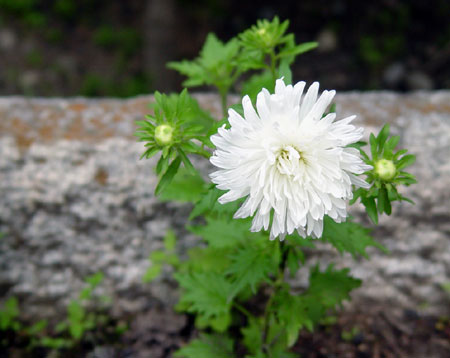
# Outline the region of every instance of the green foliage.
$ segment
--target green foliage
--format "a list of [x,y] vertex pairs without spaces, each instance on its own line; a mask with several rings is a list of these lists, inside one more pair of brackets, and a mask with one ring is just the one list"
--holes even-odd
[[387,253],[387,249],[383,246],[375,241],[370,234],[370,230],[357,223],[348,220],[345,222],[337,223],[329,217],[325,217],[324,222],[324,229],[322,237],[322,240],[330,243],[341,253],[348,252],[355,258],[360,255],[368,259],[369,257],[366,251],[367,247],[375,247]]
[[213,85],[221,92],[228,92],[231,87],[234,83],[241,72],[237,67],[237,57],[240,51],[239,43],[235,38],[226,43],[221,42],[214,34],[210,33],[207,38],[198,58],[192,61],[185,60],[180,62],[169,62],[167,67],[176,70],[189,78],[182,84],[187,87],[192,87],[204,85]]
[[278,250],[273,248],[279,247],[273,243],[262,245],[255,245],[255,242],[249,242],[238,248],[230,257],[230,264],[225,274],[230,275],[231,281],[234,286],[229,298],[229,300],[242,291],[249,289],[255,294],[260,283],[270,281],[270,275],[277,271],[280,257],[278,253],[277,255]]
[[20,313],[17,300],[15,297],[11,297],[5,302],[0,310],[0,331],[6,331],[11,329],[15,331],[19,330],[21,327],[21,325],[17,319]]
[[[184,90],[180,95],[167,96],[155,93],[154,114],[138,122],[139,128],[136,134],[146,147],[142,157],[149,158],[161,152],[156,168],[159,179],[155,192],[163,199],[194,203],[186,229],[202,239],[199,245],[188,250],[186,260],[180,260],[175,254],[176,239],[170,230],[164,240],[164,249],[153,252],[150,256],[151,264],[143,280],[150,281],[157,277],[165,264],[171,265],[175,272],[174,277],[181,288],[177,310],[194,315],[197,329],[216,333],[202,335],[178,351],[175,356],[180,358],[233,357],[244,354],[246,358],[292,358],[297,356],[288,350],[297,342],[300,330],[305,329],[313,331],[315,326],[336,320],[335,312],[345,300],[350,299],[349,293],[360,286],[361,281],[352,277],[347,269],[335,269],[332,264],[322,271],[317,264],[310,270],[309,287],[300,293],[294,293],[285,277],[287,271],[293,277],[306,261],[306,256],[319,242],[328,242],[341,253],[349,252],[355,259],[361,256],[368,258],[367,247],[375,247],[386,252],[384,247],[372,238],[368,229],[350,220],[338,224],[328,217],[324,218],[323,239],[302,238],[297,233],[287,236],[283,242],[268,240],[268,232],[251,233],[251,218],[235,220],[233,216],[244,199],[221,205],[217,200],[225,193],[212,185],[207,185],[196,171],[187,154],[195,154],[208,159],[214,146],[209,138],[221,127],[229,128],[228,120],[213,121]],[[314,42],[296,44],[294,34],[287,33],[288,21],[280,22],[276,16],[272,21],[263,20],[224,44],[214,34],[209,35],[198,57],[192,61],[171,62],[168,66],[187,76],[184,86],[212,85],[218,88],[225,114],[227,94],[239,77],[249,70],[253,71],[242,84],[242,95],[249,95],[253,102],[263,87],[272,91],[277,78],[283,75],[286,83],[292,83],[291,65],[297,56],[316,47]],[[412,183],[412,179],[402,169],[413,162],[413,156],[404,155],[406,151],[393,152],[399,138],[389,138],[389,127],[384,127],[377,137],[371,136],[371,158],[362,151],[363,142],[353,146],[360,150],[365,161],[375,168],[365,173],[372,187],[368,190],[359,189],[355,194],[355,200],[360,197],[373,218],[373,211],[390,213],[390,201],[404,199],[396,190],[396,185]],[[231,107],[242,115],[242,105],[238,104]],[[234,340],[241,340],[240,344],[234,344]],[[334,104],[329,111],[335,112]],[[235,334],[237,328],[242,336]]]
[[164,238],[164,250],[156,250],[151,253],[149,257],[151,264],[144,274],[142,278],[143,282],[146,283],[150,282],[156,279],[160,274],[162,270],[163,265],[166,264],[176,267],[179,265],[179,259],[175,252],[176,238],[175,234],[172,230],[168,230]]
[[239,35],[239,39],[243,48],[239,61],[240,66],[245,70],[254,69],[265,69],[269,70],[272,77],[272,83],[281,76],[285,76],[289,84],[291,80],[291,72],[289,66],[294,61],[296,56],[311,50],[319,46],[315,41],[297,45],[295,42],[295,37],[293,33],[285,34],[289,25],[289,20],[280,23],[278,16],[271,21],[267,20],[258,20],[256,24]]
[[200,336],[200,338],[192,341],[187,345],[174,354],[174,357],[179,358],[231,358],[236,357],[233,353],[233,341],[229,338],[225,336],[221,335],[207,335],[205,334]]
[[[17,299],[15,297],[11,297],[0,311],[0,333],[11,330],[16,331],[18,335],[27,342],[29,350],[39,347],[44,347],[54,350],[67,349],[71,349],[77,346],[85,337],[87,332],[105,324],[108,317],[97,312],[88,312],[83,306],[89,301],[93,301],[92,293],[95,289],[103,280],[103,274],[99,272],[90,276],[85,279],[86,286],[80,292],[77,299],[71,300],[67,308],[67,318],[57,323],[56,325],[49,327],[47,320],[41,320],[29,326],[22,323],[19,316],[20,312]],[[116,327],[116,333],[121,334],[127,327],[122,324]],[[0,344],[8,346],[10,342],[3,340]],[[107,301],[104,296],[102,301]]]
[[[156,167],[156,171],[159,177],[159,182],[155,190],[156,195],[162,193],[166,189],[177,173],[181,163],[193,175],[198,175],[187,155],[188,154],[195,154],[209,158],[210,154],[205,150],[204,146],[210,144],[209,139],[205,135],[213,124],[213,119],[205,112],[201,110],[196,100],[189,96],[186,89],[179,95],[175,95],[167,96],[158,92],[155,93],[154,115],[147,115],[147,120],[137,121],[139,127],[136,134],[140,141],[146,142],[145,146],[146,150],[141,157],[149,158],[161,151],[161,156]],[[163,125],[171,128],[171,139],[168,143],[161,144],[156,135],[156,129]],[[197,141],[202,142],[201,146],[197,144]]]
[[160,194],[159,199],[163,201],[192,202],[191,203],[197,202],[202,198],[202,194],[207,190],[207,186],[201,176],[197,173],[191,173],[185,168],[180,168],[177,174],[173,179],[167,186],[165,190]]
[[190,231],[195,234],[202,237],[212,247],[221,248],[234,246],[243,240],[248,233],[249,225],[248,220],[239,220],[227,221],[220,217],[206,216],[206,225],[190,227]]
[[407,153],[406,149],[394,151],[399,141],[399,136],[389,137],[390,126],[386,123],[376,137],[372,134],[370,136],[370,151],[371,157],[365,153],[362,147],[366,145],[363,141],[356,146],[366,163],[374,167],[373,169],[365,173],[367,176],[367,182],[372,186],[368,189],[360,188],[354,192],[354,197],[350,203],[354,203],[359,197],[365,207],[369,216],[374,223],[378,223],[378,214],[385,213],[390,216],[392,209],[391,202],[404,200],[413,203],[412,200],[399,193],[397,189],[398,184],[407,186],[416,183],[415,176],[405,171],[404,168],[411,165],[415,162],[415,156]]
[[228,299],[232,293],[232,283],[224,277],[221,273],[213,272],[196,272],[194,273],[176,273],[174,276],[177,281],[184,291],[180,299],[179,307],[188,312],[198,314],[207,319],[220,317],[224,315],[228,315],[231,307],[231,303]]
[[349,292],[354,289],[360,286],[361,281],[350,276],[349,269],[335,270],[331,264],[324,272],[320,271],[318,265],[311,270],[310,277],[310,285],[307,291],[300,295],[293,295],[289,292],[288,287],[283,287],[277,294],[274,300],[273,313],[277,321],[283,329],[287,346],[291,346],[296,342],[300,329],[306,328],[312,331],[314,327],[324,317],[328,310],[342,304],[343,300],[350,299]]
[[271,72],[267,70],[261,73],[255,74],[251,77],[244,83],[241,91],[242,95],[248,95],[254,104],[256,102],[256,98],[261,89],[265,88],[273,94],[275,84],[273,80]]

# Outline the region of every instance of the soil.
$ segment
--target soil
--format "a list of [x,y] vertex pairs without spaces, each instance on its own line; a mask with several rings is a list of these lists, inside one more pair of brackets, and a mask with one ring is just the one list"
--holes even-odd
[[[448,318],[424,315],[412,310],[390,310],[379,304],[371,303],[367,307],[340,312],[335,323],[319,326],[315,332],[302,332],[297,343],[291,350],[303,358],[443,358],[450,356],[450,322]],[[76,350],[61,352],[63,358],[170,358],[175,351],[197,335],[192,317],[178,314],[166,308],[160,307],[151,309],[132,319],[128,329],[120,339],[112,339],[113,336],[96,332],[87,336],[91,339],[82,343]],[[23,358],[58,357],[43,349],[27,352],[25,348],[11,347],[0,349],[0,358]]]

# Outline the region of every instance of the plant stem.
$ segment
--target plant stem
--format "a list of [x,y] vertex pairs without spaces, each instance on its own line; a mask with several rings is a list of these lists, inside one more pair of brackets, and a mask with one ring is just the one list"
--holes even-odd
[[252,314],[240,304],[236,302],[233,303],[233,304],[235,308],[245,315],[246,316],[250,318],[251,316],[252,318]]
[[274,84],[277,79],[276,68],[276,58],[275,54],[273,50],[271,50],[270,55],[270,69],[272,76],[272,77]]
[[277,275],[275,280],[273,283],[273,289],[270,295],[265,308],[263,322],[263,328],[264,326],[263,334],[264,350],[268,355],[268,347],[270,346],[270,342],[267,342],[268,335],[269,329],[269,316],[273,303],[275,297],[279,289],[282,285],[284,281],[284,274],[286,265],[287,255],[287,250],[284,252],[285,241],[281,241],[279,248],[282,256],[280,262],[278,269]]
[[227,113],[227,106],[228,100],[227,102],[228,89],[226,88],[219,88],[219,92],[221,99],[221,104],[223,117],[226,117]]

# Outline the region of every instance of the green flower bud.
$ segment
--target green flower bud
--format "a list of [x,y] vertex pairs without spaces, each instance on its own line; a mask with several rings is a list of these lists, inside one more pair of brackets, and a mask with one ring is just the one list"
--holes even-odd
[[163,124],[158,126],[157,126],[155,130],[155,139],[159,146],[164,146],[168,145],[172,143],[174,129],[169,125],[167,124]]
[[389,181],[390,180],[394,178],[396,173],[396,169],[395,165],[392,160],[382,159],[378,160],[375,164],[375,173],[383,180]]

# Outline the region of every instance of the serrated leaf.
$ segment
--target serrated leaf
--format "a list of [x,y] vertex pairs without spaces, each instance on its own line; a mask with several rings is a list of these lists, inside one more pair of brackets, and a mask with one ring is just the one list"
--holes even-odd
[[345,300],[350,299],[349,292],[354,289],[357,288],[361,285],[361,280],[351,277],[349,273],[350,269],[335,270],[333,265],[329,265],[325,271],[321,272],[318,266],[314,267],[311,271],[310,278],[310,285],[308,289],[308,294],[316,297],[326,308],[333,308],[338,305],[340,305]]
[[282,50],[278,56],[282,58],[284,57],[291,56],[297,56],[304,53],[312,50],[318,47],[319,44],[316,42],[306,42],[308,43],[303,43],[298,45],[294,47],[289,48],[285,50]]
[[274,261],[273,250],[268,251],[266,246],[259,247],[248,244],[238,248],[236,252],[230,256],[231,262],[226,274],[231,276],[233,287],[228,298],[230,300],[242,290],[248,288],[250,288],[253,293],[256,293],[256,289],[261,282],[268,281],[270,274],[276,271],[276,262]]
[[243,342],[250,354],[255,355],[262,352],[261,351],[263,344],[262,336],[263,332],[263,327],[260,319],[255,318],[251,318],[249,321],[247,326],[242,328],[241,331],[243,338]]
[[375,241],[370,235],[370,230],[357,223],[348,220],[345,222],[337,223],[329,217],[327,215],[324,220],[324,229],[322,237],[322,240],[330,243],[341,253],[348,252],[355,258],[360,255],[368,259],[368,255],[366,251],[367,247],[375,247],[385,252],[386,252],[386,248]]
[[291,277],[294,277],[296,273],[300,267],[300,263],[302,263],[303,264],[305,260],[305,256],[302,250],[294,247],[294,248],[290,249],[287,256],[287,266],[289,269]]
[[179,350],[174,354],[174,358],[232,358],[236,357],[233,352],[233,341],[229,338],[223,335],[209,335],[203,334],[199,339],[195,339]]
[[180,303],[186,306],[188,312],[201,314],[208,318],[222,315],[228,313],[230,308],[231,303],[227,301],[232,289],[232,285],[221,273],[209,272],[203,272],[183,273],[177,272],[174,276],[178,283],[184,289],[180,299]]
[[212,247],[221,248],[234,246],[245,238],[245,237],[249,232],[250,226],[248,220],[237,220],[227,221],[219,216],[219,218],[213,217],[206,217],[207,224],[203,226],[199,226],[189,227],[189,230],[193,233],[200,236],[209,243]]

